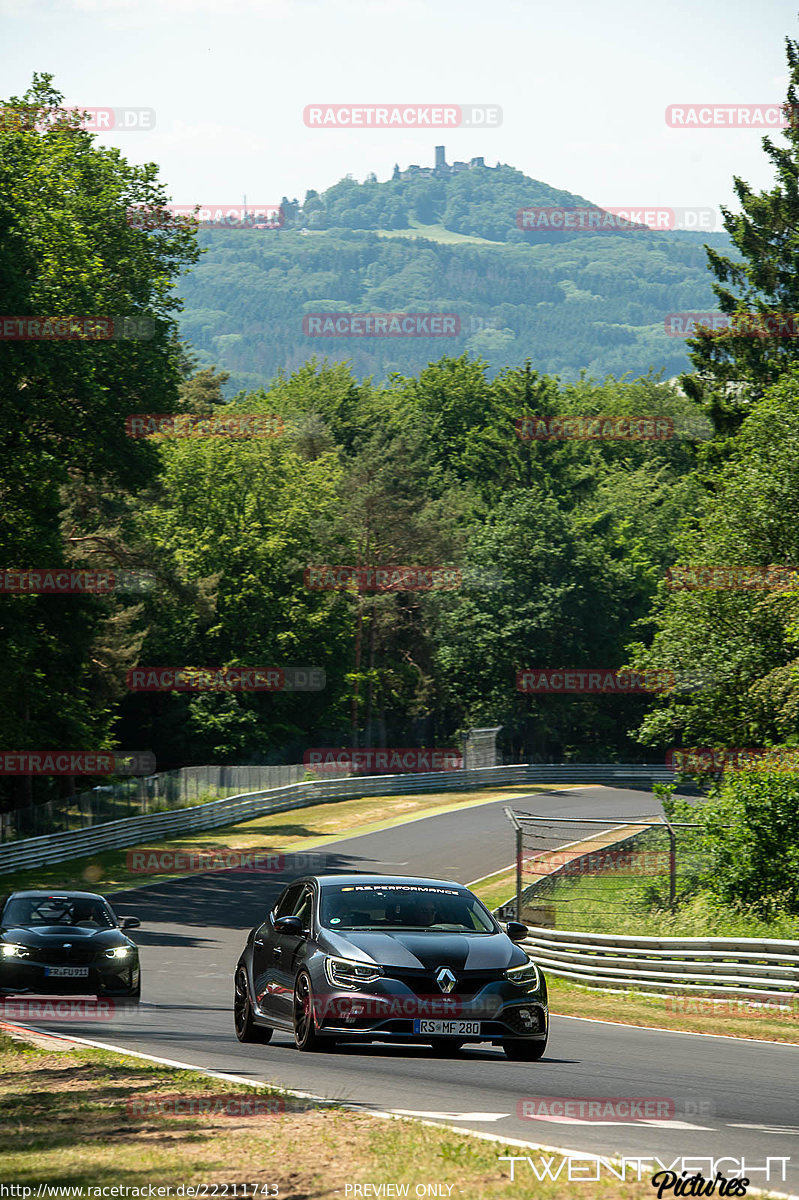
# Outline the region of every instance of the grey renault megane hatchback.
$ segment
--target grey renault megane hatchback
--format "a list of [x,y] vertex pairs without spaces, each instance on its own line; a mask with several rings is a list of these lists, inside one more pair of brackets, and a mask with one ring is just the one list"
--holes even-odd
[[304,876],[286,887],[261,925],[251,930],[235,971],[234,1023],[237,1036],[243,1042],[268,1042],[274,1031],[292,1033],[300,1051],[320,1050],[344,1040],[428,1043],[440,1051],[457,1050],[464,1042],[489,1042],[501,1047],[514,1060],[539,1060],[546,1048],[548,1033],[547,989],[543,974],[517,943],[527,934],[526,926],[509,921],[506,934],[480,900],[465,887],[452,881],[363,875]]

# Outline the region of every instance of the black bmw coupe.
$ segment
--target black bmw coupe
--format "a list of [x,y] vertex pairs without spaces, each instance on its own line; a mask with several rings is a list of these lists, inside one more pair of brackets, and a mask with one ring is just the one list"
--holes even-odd
[[140,996],[140,974],[138,949],[122,930],[139,926],[138,918],[118,918],[102,895],[84,892],[17,891],[0,904],[0,995],[39,994],[93,994],[99,997],[120,997],[136,1003]]
[[466,1042],[489,1042],[502,1047],[510,1060],[536,1060],[544,1054],[548,1035],[547,989],[543,974],[517,943],[528,933],[524,924],[509,922],[505,933],[480,900],[461,884],[440,880],[362,875],[305,876],[287,886],[262,924],[251,931],[235,972],[234,1023],[237,1036],[242,1042],[268,1042],[274,1031],[292,1033],[300,1051],[324,1049],[341,1040],[428,1043],[440,1052],[455,1051]]

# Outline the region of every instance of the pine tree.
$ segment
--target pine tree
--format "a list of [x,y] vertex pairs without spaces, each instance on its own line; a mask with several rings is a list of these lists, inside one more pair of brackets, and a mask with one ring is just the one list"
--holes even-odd
[[731,259],[706,246],[708,265],[718,281],[712,285],[722,312],[733,317],[728,329],[715,331],[705,325],[688,342],[691,359],[698,373],[681,378],[686,393],[703,404],[720,434],[733,435],[753,404],[799,357],[799,127],[799,104],[796,97],[799,84],[799,42],[786,37],[786,53],[791,76],[783,109],[787,125],[782,134],[786,145],[778,146],[766,135],[761,143],[776,171],[776,185],[769,191],[755,193],[743,179],[734,176],[734,189],[742,210],[738,215],[723,207],[724,226],[741,255],[741,260]]

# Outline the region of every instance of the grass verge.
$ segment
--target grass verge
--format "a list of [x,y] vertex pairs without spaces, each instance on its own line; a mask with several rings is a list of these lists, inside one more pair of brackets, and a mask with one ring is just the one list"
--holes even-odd
[[688,996],[647,995],[639,992],[615,992],[595,990],[547,975],[550,1009],[553,1014],[568,1015],[645,1027],[726,1035],[742,1038],[799,1044],[799,1006],[786,997],[783,1010],[777,1008],[777,1001],[756,1003],[743,997],[719,998]]
[[[411,1197],[418,1185],[438,1185],[437,1196],[483,1200],[532,1196],[529,1172],[510,1183],[509,1165],[498,1158],[523,1151],[408,1120],[385,1121],[368,1115],[223,1082],[109,1052],[67,1046],[37,1037],[34,1043],[0,1034],[0,1129],[3,1182],[32,1187],[42,1184],[80,1189],[71,1195],[93,1196],[84,1189],[103,1186],[171,1186],[187,1185],[228,1186],[227,1196],[236,1196],[231,1184],[260,1185],[259,1195],[288,1200],[314,1200],[347,1195],[347,1184],[406,1184]],[[605,1178],[591,1185],[592,1198],[611,1200],[621,1193],[633,1200],[653,1195],[649,1180],[623,1183]],[[566,1200],[574,1191],[564,1172],[561,1180],[534,1183],[534,1195],[541,1200]],[[200,1110],[204,1099],[206,1112],[187,1113],[189,1104]],[[270,1115],[252,1113],[258,1102]],[[159,1115],[164,1109],[181,1115]]]

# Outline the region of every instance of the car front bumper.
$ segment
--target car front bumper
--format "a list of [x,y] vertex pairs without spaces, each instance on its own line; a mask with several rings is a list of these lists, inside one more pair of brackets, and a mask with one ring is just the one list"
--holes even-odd
[[138,989],[141,980],[138,958],[129,961],[121,960],[108,960],[79,965],[79,969],[87,973],[73,976],[48,974],[48,970],[64,969],[65,963],[51,964],[36,961],[20,960],[0,963],[0,995],[39,994],[53,995],[88,994],[119,996],[130,994]]
[[[431,1038],[452,1037],[464,1041],[488,1041],[498,1044],[508,1040],[547,1040],[549,1023],[546,990],[528,991],[501,979],[469,997],[418,995],[399,982],[383,977],[373,989],[321,991],[314,995],[314,1017],[319,1035],[343,1038],[429,1042]],[[442,1032],[421,1032],[418,1021],[443,1022]],[[478,1030],[464,1033],[447,1029],[450,1022],[478,1025]]]

